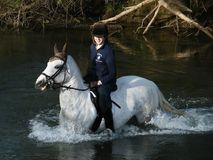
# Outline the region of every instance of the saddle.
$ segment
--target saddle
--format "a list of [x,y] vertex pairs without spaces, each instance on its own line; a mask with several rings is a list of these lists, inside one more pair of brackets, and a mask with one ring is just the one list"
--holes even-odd
[[97,97],[97,92],[93,89],[91,87],[90,92],[90,98],[95,107],[98,114],[100,113],[99,108]]

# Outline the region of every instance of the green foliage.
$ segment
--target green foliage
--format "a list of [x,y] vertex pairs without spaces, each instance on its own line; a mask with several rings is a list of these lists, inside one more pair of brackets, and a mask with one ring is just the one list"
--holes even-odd
[[21,4],[23,0],[16,0],[15,3],[16,4],[20,5]]
[[124,4],[123,0],[113,0],[112,2],[107,4],[106,7],[106,12],[111,12],[113,15],[118,13],[122,11],[123,9],[123,4]]
[[20,6],[22,2],[22,0],[13,0],[15,1],[7,0],[0,0],[0,6],[4,6],[2,7],[6,8],[10,7],[11,8],[16,8]]

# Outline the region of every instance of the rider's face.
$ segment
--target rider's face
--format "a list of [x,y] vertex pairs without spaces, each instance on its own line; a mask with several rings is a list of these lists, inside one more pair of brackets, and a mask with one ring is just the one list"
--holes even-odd
[[96,44],[96,45],[100,45],[103,44],[105,39],[104,36],[100,35],[102,36],[94,36],[94,40]]

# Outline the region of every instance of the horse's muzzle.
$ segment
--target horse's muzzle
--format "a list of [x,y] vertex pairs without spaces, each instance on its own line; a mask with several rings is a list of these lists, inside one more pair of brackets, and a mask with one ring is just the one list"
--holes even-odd
[[43,91],[47,88],[48,84],[46,81],[42,80],[38,81],[36,81],[35,84],[35,89],[39,89],[39,90]]

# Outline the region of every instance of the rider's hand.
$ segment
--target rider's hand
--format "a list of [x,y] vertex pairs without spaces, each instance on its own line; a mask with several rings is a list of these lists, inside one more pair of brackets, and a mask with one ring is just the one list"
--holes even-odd
[[97,84],[98,86],[102,85],[102,83],[100,79],[98,82],[97,80]]

